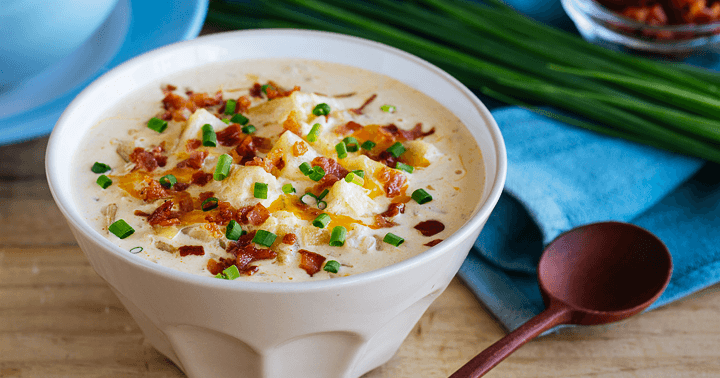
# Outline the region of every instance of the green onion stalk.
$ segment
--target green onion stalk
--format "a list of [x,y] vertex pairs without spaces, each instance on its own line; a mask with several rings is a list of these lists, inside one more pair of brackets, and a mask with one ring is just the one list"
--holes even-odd
[[516,12],[498,0],[487,0],[483,3],[465,0],[277,0],[239,2],[211,0],[206,23],[228,29],[285,28],[321,30],[357,36],[394,46],[427,60],[445,70],[473,90],[506,103],[521,106],[549,117],[596,132],[720,163],[720,76],[708,70],[674,62],[667,62],[640,57],[590,44],[578,36],[540,23]]

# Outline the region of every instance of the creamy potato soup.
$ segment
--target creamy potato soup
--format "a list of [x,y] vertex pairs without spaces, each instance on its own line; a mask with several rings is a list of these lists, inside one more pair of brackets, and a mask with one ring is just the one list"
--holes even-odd
[[246,60],[207,66],[170,77],[132,94],[92,129],[83,142],[85,147],[75,158],[77,169],[75,196],[82,213],[94,228],[124,250],[175,270],[220,278],[273,282],[318,280],[366,272],[402,261],[442,242],[469,219],[479,205],[484,179],[481,154],[472,137],[461,121],[433,99],[389,77],[344,65],[302,60]]

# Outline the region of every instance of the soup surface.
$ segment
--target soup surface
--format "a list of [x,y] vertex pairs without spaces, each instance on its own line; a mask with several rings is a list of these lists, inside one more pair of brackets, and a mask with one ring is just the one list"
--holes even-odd
[[125,250],[176,270],[221,278],[271,282],[318,280],[360,273],[384,267],[416,255],[441,242],[463,225],[478,208],[484,181],[482,157],[474,139],[461,121],[435,100],[394,79],[365,70],[337,64],[303,60],[243,60],[213,65],[170,77],[131,94],[85,137],[84,148],[77,156],[76,199],[84,216],[96,230]]

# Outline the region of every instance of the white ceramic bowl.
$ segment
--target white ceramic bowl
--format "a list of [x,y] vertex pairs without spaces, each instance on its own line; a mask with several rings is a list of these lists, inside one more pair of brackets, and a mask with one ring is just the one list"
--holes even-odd
[[[416,57],[391,47],[358,38],[328,33],[291,30],[253,30],[212,35],[165,47],[140,56],[110,71],[85,89],[69,106],[57,123],[48,145],[46,165],[51,192],[95,271],[106,280],[140,326],[150,342],[191,377],[358,377],[390,359],[431,302],[444,290],[459,268],[500,196],[506,173],[506,152],[499,129],[486,107],[462,84],[438,68]],[[320,60],[356,66],[393,77],[431,96],[457,115],[471,131],[482,151],[486,178],[484,193],[472,218],[460,229],[438,246],[405,261],[371,272],[324,281],[300,283],[258,283],[221,280],[178,272],[125,252],[95,231],[80,214],[73,198],[73,158],[84,134],[129,93],[148,84],[160,84],[167,75],[212,63],[240,58],[291,57]]]

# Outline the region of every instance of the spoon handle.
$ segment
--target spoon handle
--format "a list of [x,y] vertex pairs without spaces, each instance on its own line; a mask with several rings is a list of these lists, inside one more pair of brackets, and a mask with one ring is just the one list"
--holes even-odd
[[571,311],[568,307],[551,305],[547,309],[530,320],[483,351],[455,372],[448,378],[474,378],[481,377],[521,346],[544,331],[549,329],[557,325],[566,323],[571,320]]

